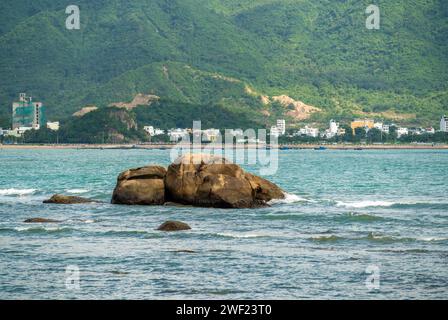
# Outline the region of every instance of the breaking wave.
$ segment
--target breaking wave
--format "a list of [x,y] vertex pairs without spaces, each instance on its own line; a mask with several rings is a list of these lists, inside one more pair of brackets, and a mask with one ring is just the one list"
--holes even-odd
[[270,205],[275,204],[288,204],[300,202],[312,202],[312,201],[299,196],[298,195],[286,193],[284,199],[274,199],[269,202]]
[[6,233],[10,232],[15,233],[39,234],[50,234],[69,233],[75,231],[75,229],[66,227],[53,227],[33,226],[31,227],[24,227],[4,228],[0,228],[0,233]]
[[362,201],[356,201],[350,202],[336,201],[336,206],[340,207],[353,208],[357,208],[378,207],[390,207],[397,203],[389,201],[377,201],[366,200]]
[[13,196],[22,196],[32,194],[36,192],[38,190],[34,189],[20,189],[11,188],[7,189],[0,189],[0,195]]
[[70,189],[66,190],[67,193],[76,194],[81,194],[89,192],[91,190],[85,189]]
[[341,207],[359,209],[373,207],[381,207],[404,208],[409,208],[407,207],[416,208],[426,208],[441,209],[448,208],[448,203],[440,202],[428,202],[406,201],[407,200],[402,201],[398,201],[394,202],[395,201],[371,200],[362,200],[358,201],[336,201],[336,206]]
[[268,235],[264,234],[246,233],[240,233],[242,234],[234,233],[218,233],[215,235],[228,238],[253,238],[268,237]]

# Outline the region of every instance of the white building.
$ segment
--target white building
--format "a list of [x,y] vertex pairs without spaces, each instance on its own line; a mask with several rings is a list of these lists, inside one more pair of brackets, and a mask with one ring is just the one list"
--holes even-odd
[[389,134],[390,130],[390,126],[388,125],[383,124],[381,129],[382,131],[383,132]]
[[284,119],[280,119],[278,120],[277,121],[277,125],[278,131],[281,135],[285,135],[286,131],[286,121]]
[[374,128],[375,128],[382,131],[383,129],[383,123],[381,122],[375,122],[374,124]]
[[146,132],[151,136],[154,136],[155,130],[154,132],[154,127],[152,126],[144,126],[143,129]]
[[185,138],[189,137],[189,133],[187,129],[184,129],[178,128],[176,129],[172,129],[168,131],[168,136],[170,137],[170,141],[173,142],[177,142],[184,138],[187,139]]
[[409,131],[408,128],[399,127],[399,129],[398,127],[396,131],[397,133],[397,138],[399,138],[404,135],[408,135]]
[[58,131],[60,127],[60,123],[57,121],[55,122],[47,122],[47,128],[54,131]]
[[0,130],[0,136],[3,136],[6,131],[7,130],[3,130],[1,127]]
[[22,136],[26,131],[34,129],[31,127],[20,127],[18,128],[4,131],[4,135],[18,138],[22,137]]
[[216,142],[220,136],[220,130],[211,128],[212,129],[207,129],[202,131],[202,141],[207,142]]
[[270,135],[273,136],[277,137],[280,136],[281,132],[279,128],[276,126],[272,126],[270,130]]
[[430,128],[426,128],[424,129],[427,134],[435,134],[435,129],[432,127],[428,127]]
[[152,126],[144,126],[143,128],[145,132],[146,132],[151,136],[157,136],[162,135],[166,132],[165,131],[161,129],[155,128]]
[[448,132],[448,117],[444,115],[444,117],[443,115],[440,121],[440,131],[444,132]]
[[336,135],[337,135],[339,127],[339,123],[335,122],[337,121],[331,120],[330,119],[330,123],[329,132],[332,138],[333,137]]
[[240,137],[244,135],[244,133],[242,129],[226,129],[225,133],[226,135],[230,135],[234,137],[240,136],[238,137]]
[[306,128],[302,128],[295,134],[301,136],[318,137],[319,135],[319,129],[317,128],[313,128],[306,126],[304,127]]

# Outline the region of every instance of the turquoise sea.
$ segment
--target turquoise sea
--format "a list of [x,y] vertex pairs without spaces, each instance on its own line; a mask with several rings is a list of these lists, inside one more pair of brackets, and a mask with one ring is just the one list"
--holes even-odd
[[[372,299],[448,299],[448,151],[381,150],[345,151],[286,150],[279,153],[279,173],[268,177],[290,194],[285,201],[274,203],[268,208],[244,210],[179,207],[145,207],[112,205],[108,203],[118,174],[125,169],[151,164],[169,165],[169,150],[0,150],[0,299]],[[73,205],[49,205],[41,202],[55,193],[90,197],[107,202],[103,204]],[[173,219],[187,222],[193,230],[179,233],[165,233],[154,230],[164,221]],[[59,224],[24,224],[24,219],[38,217],[64,220]],[[374,274],[374,286],[366,285],[366,279]],[[73,270],[79,270],[79,280],[72,280]],[[246,170],[258,173],[257,166],[245,166]]]

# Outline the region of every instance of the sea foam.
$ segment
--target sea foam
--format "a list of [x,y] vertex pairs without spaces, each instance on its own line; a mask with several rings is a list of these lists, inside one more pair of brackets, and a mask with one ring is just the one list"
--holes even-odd
[[20,189],[10,188],[8,189],[0,189],[0,195],[15,196],[21,196],[35,193],[36,191],[36,189]]
[[388,207],[392,206],[397,203],[393,202],[387,201],[378,201],[365,200],[361,201],[356,201],[350,202],[336,201],[336,206],[340,207],[355,208],[379,207]]
[[70,189],[66,190],[67,193],[76,194],[81,194],[89,192],[89,190],[87,189]]
[[285,193],[285,198],[283,199],[274,199],[269,202],[269,204],[287,204],[301,202],[312,202],[312,201],[299,196],[294,194]]

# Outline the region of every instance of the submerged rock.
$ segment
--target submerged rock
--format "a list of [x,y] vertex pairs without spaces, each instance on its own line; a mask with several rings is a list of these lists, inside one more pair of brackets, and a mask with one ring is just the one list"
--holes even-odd
[[25,220],[24,223],[58,223],[62,221],[57,220],[41,218],[30,218]]
[[67,196],[58,194],[54,194],[50,199],[42,201],[44,202],[42,203],[62,204],[74,204],[93,203],[97,203],[98,201],[90,199],[80,197],[76,196]]
[[160,225],[157,230],[162,231],[175,231],[190,230],[191,228],[188,224],[178,221],[167,221]]
[[149,166],[140,168],[128,170],[120,174],[117,180],[117,184],[112,197],[112,203],[115,204],[140,205],[161,205],[165,203],[165,187],[164,180],[166,173],[166,169],[159,166]]
[[176,250],[173,252],[178,253],[197,253],[196,251],[188,249],[179,249],[181,250]]

